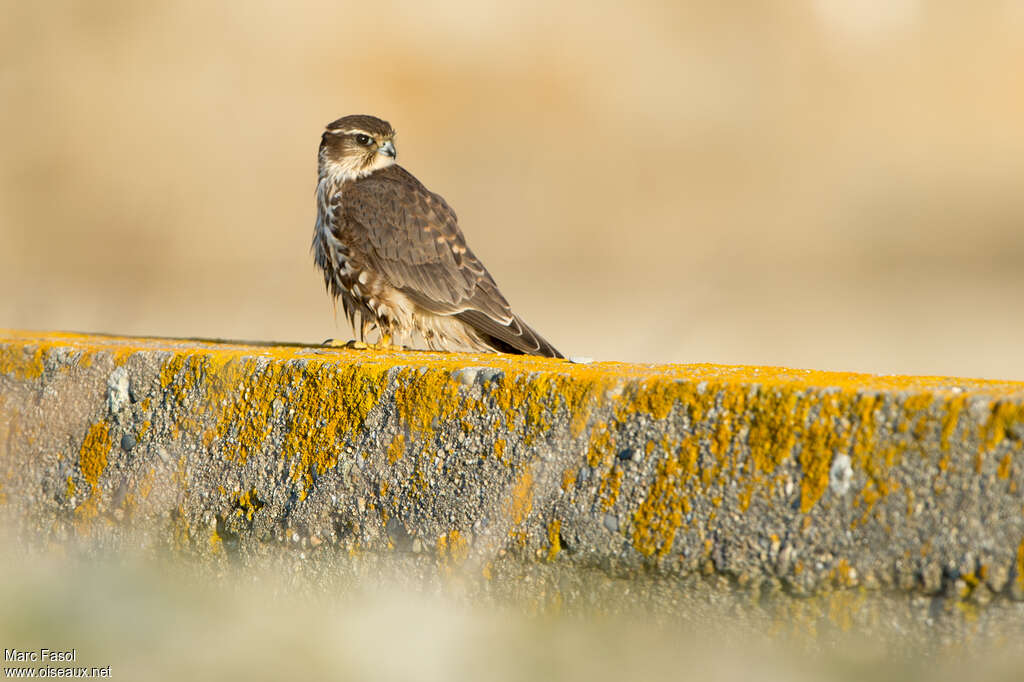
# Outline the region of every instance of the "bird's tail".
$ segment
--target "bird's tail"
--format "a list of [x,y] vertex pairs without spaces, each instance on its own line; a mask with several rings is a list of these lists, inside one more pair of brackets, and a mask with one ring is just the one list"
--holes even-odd
[[455,315],[474,331],[486,345],[500,352],[512,354],[522,354],[558,358],[565,357],[519,317],[514,315],[510,324],[502,324],[479,310],[468,310]]

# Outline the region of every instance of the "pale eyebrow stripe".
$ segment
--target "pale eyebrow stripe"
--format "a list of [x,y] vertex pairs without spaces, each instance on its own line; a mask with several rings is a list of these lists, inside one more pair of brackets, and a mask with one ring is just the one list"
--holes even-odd
[[364,134],[370,137],[374,137],[374,135],[365,130],[360,129],[346,128],[329,128],[325,131],[332,134]]

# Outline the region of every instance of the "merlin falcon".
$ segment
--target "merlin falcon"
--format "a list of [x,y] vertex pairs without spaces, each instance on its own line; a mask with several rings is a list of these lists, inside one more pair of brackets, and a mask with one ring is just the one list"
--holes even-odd
[[395,133],[388,122],[369,115],[349,115],[329,124],[322,136],[318,159],[317,216],[312,246],[317,266],[323,271],[325,284],[332,297],[341,299],[343,310],[362,343],[373,328],[379,333],[378,347],[390,347],[394,339],[411,339],[417,333],[433,351],[460,349],[564,357],[513,312],[490,274],[467,245],[454,212],[440,195],[434,194],[396,162]]

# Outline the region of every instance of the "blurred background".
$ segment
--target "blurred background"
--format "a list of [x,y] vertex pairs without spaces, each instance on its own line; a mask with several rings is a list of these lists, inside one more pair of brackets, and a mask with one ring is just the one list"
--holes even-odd
[[324,124],[347,113],[375,113],[395,125],[400,162],[454,206],[469,240],[518,312],[567,354],[646,362],[711,362],[1024,379],[1024,2],[938,3],[910,0],[770,2],[540,1],[153,3],[112,0],[34,3],[3,0],[0,27],[0,123],[4,131],[0,171],[0,327],[309,342],[351,335],[343,317],[337,323],[310,254],[317,145]]
[[[346,113],[373,113],[395,125],[400,162],[457,209],[463,229],[517,311],[565,353],[629,361],[761,364],[888,373],[945,374],[1024,380],[1024,3],[1014,0],[962,3],[915,0],[806,0],[797,2],[464,0],[429,2],[172,2],[0,0],[0,327],[314,343],[351,334],[342,318],[337,323],[309,250],[315,214],[316,151],[323,125]],[[204,581],[164,579],[165,566],[90,572],[55,562],[0,560],[1,632],[6,646],[81,646],[87,665],[114,664],[114,677],[148,678],[144,665],[177,660],[182,670],[161,678],[222,679],[225,660],[268,666],[251,679],[281,679],[278,651],[299,652],[315,665],[361,679],[483,679],[476,673],[508,664],[514,679],[534,679],[537,659],[563,679],[624,679],[645,663],[661,671],[708,670],[718,679],[818,679],[864,679],[863,670],[825,661],[825,673],[782,651],[771,666],[675,629],[660,631],[632,620],[550,621],[404,596],[292,604],[265,608],[266,594],[293,593],[273,576],[236,596],[195,591]]]

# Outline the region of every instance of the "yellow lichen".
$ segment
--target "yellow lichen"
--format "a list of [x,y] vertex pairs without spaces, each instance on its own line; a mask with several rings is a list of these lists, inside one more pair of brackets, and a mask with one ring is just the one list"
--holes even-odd
[[568,492],[575,484],[577,479],[577,471],[574,469],[567,469],[563,471],[562,476],[561,488],[564,492]]
[[602,478],[599,488],[598,497],[604,510],[611,510],[618,498],[620,488],[624,472],[620,466],[612,466]]
[[457,530],[452,530],[438,538],[437,549],[439,558],[444,566],[448,568],[453,568],[458,566],[465,562],[468,557],[470,548],[467,539]]
[[561,550],[561,541],[560,537],[561,523],[559,519],[554,519],[547,525],[547,534],[549,545],[547,556],[547,562],[553,561]]
[[711,445],[711,453],[717,457],[722,457],[731,451],[735,422],[743,418],[746,401],[746,394],[743,390],[720,391],[721,401],[720,412]]
[[966,396],[961,395],[949,400],[946,406],[945,416],[943,418],[940,439],[940,446],[943,452],[948,452],[950,445],[950,441],[959,422],[960,415],[963,411],[966,404]]
[[[647,494],[633,511],[633,543],[651,556],[668,546],[695,495],[748,510],[753,499],[780,495],[796,482],[803,511],[811,510],[827,489],[830,465],[838,453],[850,455],[854,469],[868,478],[853,500],[866,519],[877,501],[900,489],[892,473],[907,452],[931,452],[913,441],[938,442],[944,451],[932,465],[943,471],[954,465],[946,453],[955,440],[982,439],[976,467],[986,465],[981,453],[997,449],[995,473],[1014,484],[1012,453],[1020,451],[1024,384],[922,377],[890,377],[771,368],[677,365],[656,367],[618,363],[573,365],[551,359],[487,356],[485,362],[502,376],[484,383],[482,393],[464,390],[453,376],[469,362],[481,363],[480,356],[433,353],[360,352],[309,347],[246,346],[240,344],[5,332],[0,340],[0,372],[17,379],[37,379],[51,363],[99,371],[143,351],[164,353],[158,401],[171,410],[172,434],[209,447],[210,455],[239,462],[276,444],[291,476],[308,488],[320,472],[333,466],[386,395],[395,394],[394,412],[405,439],[435,438],[445,424],[463,425],[476,416],[496,414],[493,450],[496,460],[508,464],[508,437],[527,444],[565,423],[581,441],[598,481],[602,505],[615,505],[624,467],[615,458],[620,429],[639,414],[653,420],[671,419],[688,432],[681,442],[647,442],[640,446],[646,456],[659,458]],[[508,504],[510,516],[527,517],[532,506],[532,476],[526,486],[521,473],[512,489],[527,505]],[[974,432],[965,409],[981,395],[991,401],[989,420]],[[795,457],[802,475],[797,482],[777,471]],[[895,416],[879,409],[883,400],[896,406]],[[415,469],[412,480],[423,486],[424,472]],[[50,355],[54,348],[71,348],[74,354]],[[145,421],[136,434],[141,439],[150,427]],[[150,405],[142,401],[143,419]],[[608,403],[605,413],[593,410]]]
[[388,463],[393,465],[402,458],[405,447],[405,440],[403,435],[399,434],[390,443],[387,450],[387,457]]
[[993,403],[989,417],[982,429],[982,447],[985,452],[993,450],[1007,437],[1008,432],[1019,426],[1024,426],[1024,404],[1017,404],[1013,402],[1000,400]]
[[913,425],[912,433],[918,441],[925,440],[930,425],[929,412],[935,401],[934,395],[930,392],[919,392],[905,398],[902,405],[906,422]]
[[688,478],[693,475],[686,463],[691,453],[684,452],[687,448],[682,446],[674,451],[666,452],[666,456],[657,462],[655,476],[643,500],[633,513],[633,529],[632,544],[644,556],[651,556],[656,553],[662,557],[670,551],[677,531],[683,522],[684,508],[684,486]]
[[223,542],[215,526],[211,532],[209,539],[210,549],[211,553],[215,555],[219,554],[223,552]]
[[124,366],[127,362],[137,351],[137,349],[129,345],[123,346],[123,348],[113,351],[112,356],[113,354],[114,365],[117,367]]
[[744,490],[739,493],[738,502],[739,500],[739,509],[741,512],[745,512],[749,509],[755,489],[753,485],[747,485]]
[[342,440],[356,432],[379,399],[386,367],[370,364],[338,367],[324,362],[267,362],[259,357],[242,357],[226,352],[171,356],[161,371],[161,383],[173,402],[177,424],[186,432],[195,432],[209,413],[217,417],[213,429],[204,431],[203,442],[228,458],[243,464],[251,454],[262,451],[273,431],[275,414],[284,422],[282,455],[296,462],[291,468],[293,480],[303,481],[307,491],[316,475],[335,465]]
[[748,414],[749,424],[748,442],[751,460],[758,473],[771,473],[783,462],[791,456],[801,426],[797,421],[797,407],[799,400],[797,392],[791,389],[761,390],[756,400],[751,401]]
[[999,478],[1005,480],[1009,478],[1012,467],[1012,457],[1010,453],[1006,453],[998,465],[997,474]]
[[835,584],[842,587],[851,587],[856,584],[856,573],[847,559],[841,558],[837,563],[832,573],[832,577]]
[[43,362],[46,350],[42,343],[33,349],[29,346],[21,346],[9,344],[0,344],[0,374],[7,374],[19,380],[32,380],[40,378],[45,370]]
[[830,466],[834,453],[845,450],[847,443],[847,435],[836,423],[841,413],[836,394],[823,395],[818,407],[819,413],[817,418],[811,420],[803,436],[799,459],[803,475],[801,482],[801,511],[806,513],[815,505],[828,486]]
[[235,514],[239,517],[251,522],[257,513],[266,505],[258,498],[255,490],[249,490],[237,495],[234,500],[234,504]]
[[505,505],[505,512],[512,522],[513,526],[517,526],[525,520],[532,510],[534,478],[531,470],[526,470],[518,478]]
[[103,420],[92,425],[83,440],[79,454],[79,464],[83,477],[95,493],[99,488],[99,479],[105,469],[112,446],[112,441],[109,430],[109,425]]
[[590,441],[590,446],[587,455],[587,462],[590,467],[595,468],[603,464],[607,464],[611,459],[613,445],[610,433],[606,424],[602,422],[596,427],[592,433]]
[[395,377],[396,385],[394,399],[400,418],[415,433],[422,433],[434,429],[439,422],[462,419],[467,413],[460,399],[457,384],[449,372],[439,369],[429,368],[425,371],[412,367],[400,370]]
[[1017,585],[1020,589],[1024,589],[1024,540],[1022,540],[1018,546],[1016,558],[1016,581]]

